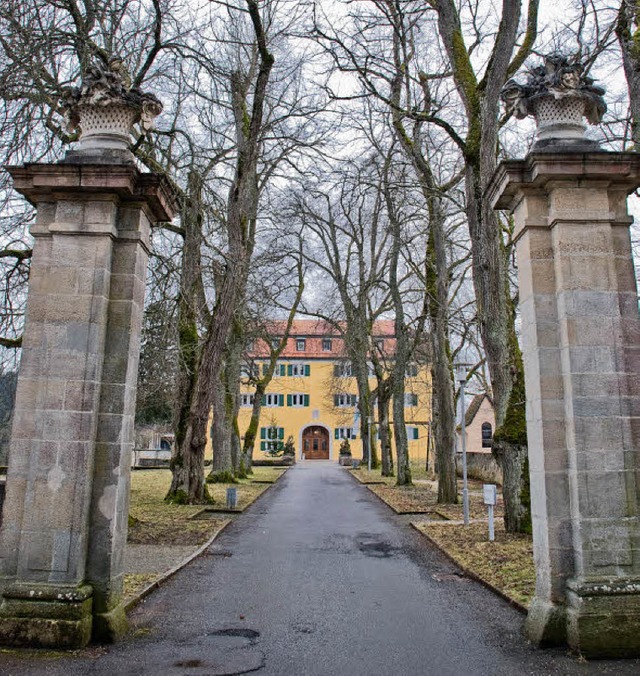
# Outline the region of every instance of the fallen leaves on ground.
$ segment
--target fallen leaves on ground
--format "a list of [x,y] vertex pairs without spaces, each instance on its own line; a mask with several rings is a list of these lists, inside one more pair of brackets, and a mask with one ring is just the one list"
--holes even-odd
[[[404,486],[396,486],[396,478],[382,477],[379,471],[365,472],[357,478],[390,506],[400,513],[423,513],[436,512],[449,520],[459,520],[463,518],[463,511],[461,490],[462,484],[458,481],[458,504],[440,504],[437,500],[437,482],[427,478],[415,479],[415,484]],[[467,483],[469,487],[469,511],[471,519],[487,517],[487,509],[483,502],[482,489],[482,482],[471,480]],[[495,518],[503,517],[502,496],[498,496],[498,503],[495,508]],[[385,481],[384,484],[370,483],[376,481]]]
[[468,569],[484,580],[524,606],[528,606],[534,593],[535,583],[535,572],[533,560],[532,540],[530,535],[506,533],[501,520],[496,520],[495,542],[488,542],[488,527],[486,523],[470,525],[466,527],[460,524],[414,523],[416,528],[431,538],[464,568]]

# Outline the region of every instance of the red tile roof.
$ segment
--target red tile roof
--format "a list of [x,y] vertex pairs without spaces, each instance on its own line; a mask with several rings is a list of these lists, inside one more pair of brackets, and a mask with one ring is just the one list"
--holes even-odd
[[[296,319],[293,324],[287,343],[281,355],[280,359],[333,358],[344,356],[343,340],[339,330],[329,323],[322,320],[310,319]],[[384,348],[385,352],[391,352],[394,346],[394,320],[380,320],[374,323],[372,335],[384,339]],[[274,339],[281,337],[286,327],[286,320],[275,320],[270,323],[269,330]],[[250,356],[257,357],[267,357],[269,353],[268,347],[261,341],[257,341]],[[323,350],[323,338],[331,338],[331,350]],[[298,351],[296,341],[300,338],[305,338],[305,349]]]

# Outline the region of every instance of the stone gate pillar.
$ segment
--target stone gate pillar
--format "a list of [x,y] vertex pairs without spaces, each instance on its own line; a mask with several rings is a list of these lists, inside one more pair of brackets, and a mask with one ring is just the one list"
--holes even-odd
[[[632,220],[627,211],[627,195],[640,185],[640,154],[598,152],[598,145],[577,136],[563,136],[561,123],[553,133],[540,139],[527,159],[502,163],[486,193],[496,208],[514,213],[525,378],[536,588],[526,625],[528,636],[539,645],[567,644],[589,657],[640,656],[640,319],[629,229]],[[547,129],[552,115],[543,116]],[[533,106],[547,105],[538,98]],[[575,105],[576,93],[568,101]]]
[[[139,172],[128,149],[129,128],[140,116],[140,101],[122,100],[122,87],[116,99],[102,100],[101,111],[113,116],[99,129],[83,123],[80,147],[59,164],[33,164],[9,168],[16,188],[38,209],[31,231],[34,241],[21,364],[18,380],[0,544],[0,642],[4,644],[72,648],[85,645],[91,639],[114,640],[127,628],[122,601],[123,559],[128,520],[128,501],[136,384],[150,223],[172,219],[172,194],[165,177]],[[124,131],[114,131],[113,119],[124,116]]]

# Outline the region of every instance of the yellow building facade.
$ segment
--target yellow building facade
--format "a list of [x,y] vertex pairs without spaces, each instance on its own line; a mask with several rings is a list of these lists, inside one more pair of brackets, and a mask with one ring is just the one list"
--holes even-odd
[[[351,366],[346,358],[342,338],[326,323],[313,320],[297,320],[276,367],[275,374],[263,398],[259,428],[254,455],[257,459],[269,456],[269,449],[281,450],[289,436],[293,438],[297,458],[338,460],[340,446],[345,438],[349,439],[353,457],[362,458],[362,443],[357,402],[358,391],[355,378],[351,374]],[[405,418],[411,460],[426,460],[431,416],[431,389],[430,368],[412,364],[407,368],[405,404]],[[372,340],[377,348],[391,360],[395,344],[392,321],[379,321],[374,327]],[[241,436],[248,427],[253,403],[253,389],[248,378],[243,378],[240,395],[241,403],[238,420]],[[267,345],[257,343],[249,353],[250,367],[262,374],[267,362]],[[375,376],[371,373],[369,382],[372,390],[377,386]],[[373,435],[377,436],[377,427],[374,423]]]

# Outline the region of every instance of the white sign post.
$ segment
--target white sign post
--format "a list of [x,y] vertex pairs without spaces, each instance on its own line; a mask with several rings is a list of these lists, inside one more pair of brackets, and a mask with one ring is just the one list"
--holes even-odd
[[497,501],[497,489],[496,485],[490,484],[483,484],[483,493],[484,503],[488,508],[489,541],[495,541],[494,518],[494,507]]
[[468,526],[470,521],[469,514],[469,502],[467,472],[466,439],[465,416],[466,418],[465,407],[465,386],[468,374],[468,369],[466,364],[458,364],[456,367],[456,379],[459,383],[460,387],[461,419],[460,425],[461,429],[462,462],[463,476],[463,511],[464,525]]

